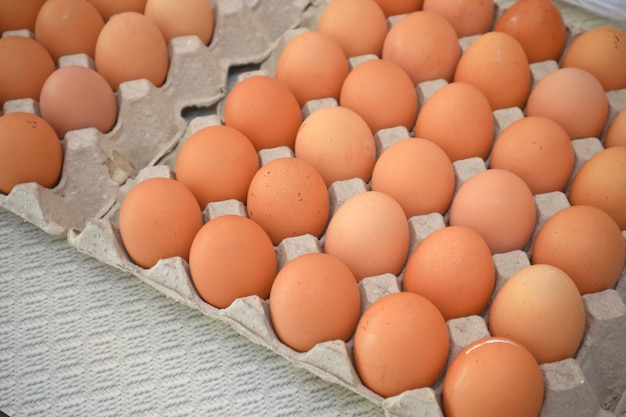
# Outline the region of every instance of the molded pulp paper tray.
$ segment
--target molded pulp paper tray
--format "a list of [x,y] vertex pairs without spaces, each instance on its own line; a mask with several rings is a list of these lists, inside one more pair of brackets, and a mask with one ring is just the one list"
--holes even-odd
[[[216,309],[201,300],[191,282],[187,263],[179,258],[164,259],[147,271],[130,262],[122,244],[117,223],[120,206],[127,192],[142,179],[159,176],[172,178],[177,153],[186,138],[202,127],[221,123],[222,105],[237,68],[241,77],[261,73],[272,75],[280,50],[293,35],[312,27],[326,1],[238,0],[214,0],[216,26],[212,41],[208,47],[192,36],[175,38],[170,45],[170,68],[166,83],[158,88],[143,79],[121,84],[117,96],[120,109],[117,124],[111,132],[103,134],[92,128],[69,132],[63,140],[64,164],[61,182],[52,190],[31,183],[17,186],[8,196],[0,195],[0,206],[24,218],[50,234],[66,234],[70,245],[104,262],[134,275],[164,294],[207,315],[227,322],[251,341],[263,345],[324,379],[341,385],[379,404],[389,416],[443,416],[440,401],[440,380],[434,387],[408,391],[394,397],[384,399],[363,386],[354,368],[351,356],[351,344],[338,341],[323,343],[304,353],[295,352],[280,342],[272,328],[267,301],[254,296],[238,299],[227,309]],[[610,416],[626,406],[626,280],[624,271],[616,288],[583,296],[587,317],[587,329],[581,347],[574,358],[541,366],[546,386],[546,394],[541,416]],[[449,361],[468,343],[489,335],[484,316],[472,316],[448,321],[451,343]],[[385,294],[400,291],[402,277],[387,274],[364,279],[360,284],[363,309]],[[307,235],[286,239],[276,247],[280,267],[302,253],[321,251],[324,240]],[[496,290],[515,272],[529,264],[530,244],[526,250],[494,255],[497,273]],[[447,218],[438,213],[410,218],[411,250],[430,233],[446,225]],[[538,212],[535,233],[552,214],[569,205],[565,192],[555,192],[535,196]],[[368,189],[369,185],[359,179],[336,182],[330,188],[331,214],[350,196]],[[584,162],[603,148],[600,138],[575,139],[576,172]],[[473,174],[486,169],[486,162],[478,157],[454,162],[458,187]],[[243,203],[231,200],[210,204],[205,210],[205,220],[227,213],[247,215]],[[378,154],[395,142],[411,135],[404,127],[381,130],[376,136]],[[524,114],[518,107],[494,112],[496,134]],[[610,104],[609,122],[626,103],[626,90],[607,92]],[[446,81],[437,80],[421,83],[417,90],[421,106]],[[36,102],[27,99],[8,102],[3,111],[38,111]],[[534,82],[559,66],[555,61],[531,64]],[[294,156],[289,149],[281,147],[258,152],[261,163],[283,156]],[[84,54],[62,58],[62,64],[94,65]],[[331,98],[308,103],[302,111],[305,116],[320,106],[337,105]],[[352,66],[375,57],[365,56],[351,59]],[[465,49],[476,37],[460,39],[461,46]],[[570,39],[580,31],[569,28]]]

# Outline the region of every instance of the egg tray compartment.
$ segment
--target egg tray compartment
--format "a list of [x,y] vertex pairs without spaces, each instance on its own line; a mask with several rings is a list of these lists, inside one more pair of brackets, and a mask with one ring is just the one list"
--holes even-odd
[[[110,132],[103,133],[94,128],[70,131],[62,138],[63,162],[61,177],[57,185],[50,189],[31,183],[17,185],[8,195],[0,194],[0,206],[18,215],[50,234],[61,235],[73,229],[82,230],[89,221],[104,217],[118,199],[118,189],[130,178],[134,178],[142,168],[154,165],[174,148],[181,138],[187,126],[185,114],[197,108],[208,108],[226,96],[229,72],[240,66],[257,65],[265,59],[275,47],[284,32],[299,25],[310,0],[283,1],[279,0],[212,0],[214,6],[215,26],[211,41],[207,47],[197,36],[183,36],[172,39],[169,45],[169,69],[165,83],[158,88],[145,79],[123,82],[115,93],[119,109],[116,124]],[[30,98],[7,101],[2,109],[4,114],[17,111],[39,114],[38,103]],[[85,53],[60,57],[59,66],[80,65],[94,68],[94,61]],[[2,36],[23,36],[35,38],[29,30],[7,31]]]

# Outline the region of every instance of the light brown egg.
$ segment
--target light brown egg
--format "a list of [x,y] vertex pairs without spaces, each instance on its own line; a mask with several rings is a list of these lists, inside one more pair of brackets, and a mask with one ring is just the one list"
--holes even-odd
[[105,21],[109,20],[113,15],[129,11],[140,13],[143,13],[146,5],[146,0],[88,0],[97,8]]
[[376,1],[384,12],[386,16],[391,16],[403,14],[413,12],[421,9],[423,5],[424,0],[376,0]]
[[159,260],[177,256],[188,261],[190,250],[193,240],[203,224],[202,212],[195,197],[188,188],[178,181],[168,178],[151,178],[140,182],[132,188],[123,200],[119,216],[119,229],[123,245],[131,260],[141,267],[147,269],[153,267]]
[[302,122],[302,115],[300,106],[294,94],[284,83],[270,76],[259,75],[246,78],[236,84],[226,98],[224,108],[224,124],[237,129],[247,136],[257,151],[282,146],[288,146],[293,150],[297,132]]
[[164,36],[168,45],[172,38],[180,36],[194,35],[198,36],[205,45],[209,44],[212,37],[214,26],[214,16],[211,1],[207,0],[180,0],[176,1],[164,0],[146,0],[145,5],[144,14],[151,19],[157,24]]
[[278,245],[284,238],[310,234],[319,238],[326,227],[330,212],[330,203],[327,188],[321,175],[314,166],[303,159],[288,157],[271,160],[257,171],[250,184],[247,197],[247,207],[249,218],[260,224],[270,237],[274,245]]
[[546,221],[535,237],[532,253],[532,263],[553,265],[566,273],[576,284],[581,294],[586,294],[605,290],[613,287],[621,275],[626,257],[626,247],[619,226],[607,213],[596,207],[584,205],[576,205],[559,211]]
[[470,227],[479,233],[485,240],[493,253],[501,253],[524,249],[532,234],[535,225],[536,215],[536,207],[532,193],[524,181],[519,177],[509,171],[498,169],[488,169],[474,175],[461,186],[453,199],[449,212],[449,224]]
[[446,212],[451,202],[455,188],[455,174],[451,161],[440,147],[434,143],[425,139],[417,138],[408,138],[394,143],[381,154],[374,167],[371,180],[371,190],[380,191],[392,196],[402,207],[407,218],[436,212],[442,214]]
[[406,218],[401,206],[393,198],[386,194],[378,191],[368,191],[355,195],[344,202],[334,214],[329,223],[326,231],[324,243],[324,251],[342,260],[351,270],[359,281],[367,277],[388,273],[398,275],[405,264],[409,248],[409,230]]
[[588,205],[596,207],[608,213],[615,221],[621,230],[626,230],[626,146],[615,146],[604,150],[591,157],[581,168],[574,178],[569,189],[568,197],[571,205]]
[[269,237],[259,225],[246,217],[233,215],[224,215],[210,220],[199,230],[192,243],[189,256],[190,275],[195,288],[202,299],[217,308],[226,308],[237,298],[255,295],[266,300],[277,272],[277,260],[273,245]]
[[366,309],[358,323],[354,338],[354,360],[357,371],[364,385],[383,397],[390,397],[408,390],[433,386],[443,369],[448,355],[449,337],[445,321],[438,309],[426,298],[416,294],[404,292],[399,292],[383,296]]
[[453,82],[437,90],[422,106],[415,125],[415,136],[430,140],[442,148],[446,153],[452,162],[472,157],[479,157],[485,159],[488,155],[492,145],[494,136],[494,123],[492,109],[486,96],[477,86],[464,82]]
[[281,341],[293,349],[300,352],[308,351],[319,343],[336,340],[348,341],[354,332],[360,313],[360,292],[354,276],[345,264],[333,256],[322,253],[308,253],[299,256],[287,263],[279,272],[271,289],[269,300],[269,310],[274,330]]
[[616,27],[602,26],[587,30],[575,38],[564,53],[561,63],[561,67],[575,67],[583,69],[595,76],[600,82],[605,90],[616,90],[626,88],[626,33]]
[[376,157],[376,148],[372,133],[365,120],[352,110],[341,106],[328,106],[316,110],[304,120],[297,133],[295,145],[295,156],[310,163],[323,177],[327,188],[335,181],[361,177],[367,183],[371,176]]
[[127,81],[139,79],[146,79],[158,87],[164,83],[168,69],[168,47],[158,26],[149,18],[142,14],[135,12],[124,12],[114,16],[107,21],[101,31],[96,44],[95,55],[95,62],[97,71],[102,74],[114,90],[118,89],[120,83]]
[[505,128],[498,136],[492,150],[490,157],[490,167],[509,170],[519,176],[528,186],[533,194],[538,194],[564,190],[572,174],[574,166],[574,150],[569,136],[563,127],[551,119],[539,116],[529,116],[515,121]]
[[347,57],[369,54],[381,55],[383,43],[388,30],[387,20],[383,11],[375,0],[331,0],[323,10],[317,22],[317,30],[333,38],[339,43]]
[[289,87],[296,97],[301,107],[308,101],[323,98],[334,98],[338,100],[342,85],[349,71],[348,60],[340,44],[334,39],[317,31],[307,31],[297,35],[291,39],[282,51],[277,62],[275,77]]
[[606,148],[617,146],[626,146],[626,107],[624,107],[614,118],[609,125],[605,134],[603,143]]
[[54,60],[58,61],[61,56],[83,53],[94,59],[96,42],[104,24],[104,20],[93,4],[86,0],[49,0],[43,4],[38,14],[35,27],[35,37],[50,53]]
[[46,0],[22,0],[18,1],[12,0],[0,0],[0,33],[10,30],[16,30],[27,29],[34,32],[36,18],[40,8]]
[[501,32],[492,31],[481,35],[466,50],[459,61],[454,74],[454,81],[467,82],[476,86],[483,92],[489,101],[493,110],[511,107],[523,107],[528,97],[531,79],[528,59],[522,45],[511,35]]
[[0,108],[8,100],[24,98],[31,98],[38,102],[41,89],[46,79],[56,68],[54,61],[46,49],[36,40],[20,36],[8,36],[0,39],[0,76]]
[[59,137],[63,138],[68,131],[92,127],[103,133],[109,132],[115,124],[118,110],[117,101],[112,89],[104,77],[90,68],[73,65],[60,67],[48,77],[42,88],[39,101],[41,115],[53,126]]
[[443,17],[433,12],[419,11],[404,15],[392,26],[387,35],[383,47],[382,58],[389,60],[398,64],[408,73],[415,85],[425,81],[442,78],[452,82],[455,69],[460,57],[461,51],[456,32],[452,25]]
[[442,395],[444,412],[447,417],[537,417],[541,410],[544,398],[544,382],[541,370],[533,355],[522,345],[507,338],[489,337],[477,341],[464,348],[451,362],[444,378]]
[[233,199],[246,203],[249,185],[259,168],[258,156],[252,144],[246,136],[239,131],[231,127],[218,125],[206,127],[195,132],[185,141],[180,150],[176,162],[176,179],[188,187],[195,196],[203,209],[211,202]]
[[384,128],[403,126],[411,131],[417,117],[418,105],[418,100],[416,91],[411,79],[403,68],[391,61],[382,59],[373,59],[362,63],[357,66],[349,73],[344,82],[341,90],[339,102],[341,106],[349,108],[359,114],[367,123],[373,134]]
[[599,137],[606,123],[608,115],[608,100],[600,82],[590,73],[579,68],[570,67],[558,69],[550,73],[540,80],[531,91],[525,111],[526,116],[541,116],[549,118],[560,124],[567,132],[571,139],[594,137]]
[[519,0],[504,11],[495,24],[493,30],[507,33],[513,36],[522,45],[530,63],[551,60],[559,61],[565,47],[567,34],[564,20],[559,8],[551,0]]
[[459,38],[469,36],[485,33],[490,30],[493,21],[495,9],[495,5],[493,0],[424,0],[423,5],[423,10],[433,12],[439,14],[444,17],[450,22],[455,29]]
[[51,188],[56,185],[61,174],[63,159],[62,147],[54,130],[47,121],[36,115],[23,112],[14,112],[0,116],[0,193],[9,194],[15,185],[31,182],[35,182],[44,187]]

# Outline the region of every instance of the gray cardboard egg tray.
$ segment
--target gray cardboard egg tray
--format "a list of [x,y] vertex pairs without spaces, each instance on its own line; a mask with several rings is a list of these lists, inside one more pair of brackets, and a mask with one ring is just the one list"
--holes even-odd
[[[103,134],[94,129],[70,131],[63,140],[64,164],[61,182],[51,190],[32,183],[17,186],[8,196],[0,194],[0,206],[24,218],[50,234],[67,234],[68,242],[77,249],[135,276],[164,294],[211,317],[228,323],[238,332],[253,342],[262,345],[322,378],[345,387],[380,405],[387,416],[443,416],[441,405],[441,379],[432,387],[411,390],[389,398],[382,398],[361,384],[352,361],[352,341],[326,341],[303,353],[296,352],[280,342],[271,325],[267,301],[255,296],[241,298],[225,309],[214,308],[200,298],[191,282],[187,263],[180,258],[163,259],[147,271],[130,262],[122,244],[117,223],[119,209],[127,192],[137,183],[151,177],[174,177],[176,155],[187,138],[201,128],[222,123],[223,101],[232,82],[256,74],[272,74],[282,47],[296,34],[313,27],[326,1],[242,1],[223,0],[214,2],[217,22],[212,42],[207,48],[195,37],[177,37],[170,43],[170,68],[166,83],[158,89],[144,79],[123,83],[118,91],[119,117],[113,131]],[[545,397],[541,417],[590,416],[618,416],[626,414],[626,269],[615,288],[583,296],[587,320],[584,339],[574,358],[541,365],[545,384]],[[450,348],[448,363],[465,346],[489,334],[486,322],[485,314],[449,320]],[[402,275],[386,274],[365,279],[359,284],[363,310],[383,295],[402,290]],[[527,248],[493,256],[496,267],[496,292],[515,272],[528,265],[532,247],[530,242]],[[323,239],[305,235],[286,239],[276,247],[279,268],[300,254],[323,251]],[[429,234],[447,224],[447,216],[434,213],[408,219],[412,250]],[[565,192],[554,192],[535,196],[538,216],[534,235],[551,215],[569,205]],[[358,178],[335,182],[329,189],[332,213],[351,196],[369,190],[369,185]],[[573,140],[576,158],[574,173],[592,156],[603,149],[600,137]],[[458,189],[469,177],[488,168],[488,161],[471,157],[454,163]],[[210,203],[204,210],[205,221],[224,214],[247,215],[246,207],[237,200]],[[411,133],[404,126],[380,130],[375,136],[378,154],[397,141],[410,137]],[[520,108],[494,111],[495,136],[513,121],[524,116]],[[609,123],[626,103],[626,90],[606,92],[610,105]],[[446,84],[443,79],[421,83],[417,88],[420,107],[433,93]],[[38,112],[37,103],[28,99],[9,101],[2,110]],[[262,165],[275,158],[294,155],[288,147],[260,150],[259,159]],[[556,61],[531,64],[533,83],[557,67]],[[303,109],[303,118],[321,106],[338,105],[334,98],[308,102]],[[84,54],[62,57],[61,64],[94,65]],[[235,67],[253,64],[253,69],[229,76]],[[350,58],[352,68],[375,55]],[[180,116],[185,109],[199,109],[194,118]],[[466,48],[476,37],[460,39],[461,48]],[[570,39],[578,32],[569,28]]]

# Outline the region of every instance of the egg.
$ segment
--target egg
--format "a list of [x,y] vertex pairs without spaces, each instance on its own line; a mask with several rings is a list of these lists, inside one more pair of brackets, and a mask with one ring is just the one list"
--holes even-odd
[[403,276],[403,290],[424,296],[436,306],[446,320],[462,317],[481,314],[489,301],[495,285],[495,268],[490,249],[482,237],[472,229],[462,226],[449,226],[435,231],[424,239],[409,257]]
[[289,87],[296,97],[301,108],[307,101],[324,98],[333,98],[338,100],[342,85],[349,71],[348,60],[340,44],[333,38],[318,31],[311,30],[300,33],[290,40],[281,52],[276,65],[275,77]]
[[591,157],[580,169],[573,179],[569,189],[568,196],[570,203],[574,205],[588,205],[596,207],[608,213],[616,222],[621,230],[626,230],[626,146],[615,146],[604,150]]
[[123,245],[131,260],[139,266],[146,269],[153,267],[159,260],[178,256],[189,262],[189,254],[193,240],[203,224],[202,212],[194,195],[181,183],[173,179],[156,177],[144,180],[135,185],[128,193],[122,202],[119,215],[119,230]]
[[380,155],[374,167],[371,180],[371,190],[383,192],[394,198],[401,206],[405,213],[407,219],[414,216],[435,213],[445,214],[452,200],[455,188],[455,174],[451,161],[442,149],[433,142],[420,138],[406,138],[393,144]]
[[42,6],[38,13],[35,28],[35,37],[50,53],[54,60],[58,61],[61,56],[82,53],[86,54],[93,59],[95,55],[95,46],[100,32],[104,25],[104,20],[94,5],[86,0],[47,0]]
[[451,362],[443,381],[442,398],[444,414],[448,417],[498,417],[502,416],[515,417],[537,417],[542,409],[544,397],[544,382],[541,370],[533,355],[522,345],[507,338],[490,337],[479,340],[465,347]]
[[190,248],[189,259],[190,276],[194,286],[203,300],[217,308],[227,308],[235,299],[254,295],[267,300],[277,271],[277,258],[270,238],[258,224],[246,217],[234,215],[223,215],[208,221],[197,233]]
[[97,8],[105,21],[108,21],[113,15],[130,11],[139,13],[143,13],[145,9],[146,0],[88,0]]
[[175,169],[176,173],[176,179],[187,187],[194,195],[203,210],[209,203],[231,199],[235,199],[244,203],[246,202],[249,187],[252,179],[259,169],[259,160],[253,145],[245,135],[236,129],[228,126],[217,125],[205,127],[195,132],[183,143],[177,156]]
[[490,155],[490,167],[493,168],[509,170],[519,176],[528,186],[533,194],[538,194],[564,190],[572,174],[574,167],[574,149],[569,136],[563,127],[553,120],[539,116],[529,116],[515,121],[506,127],[498,136]]
[[561,67],[574,67],[584,69],[598,79],[605,90],[616,90],[626,88],[626,33],[617,28],[608,26],[601,26],[584,31],[572,41],[562,57]]
[[433,12],[416,11],[402,17],[390,28],[383,45],[382,58],[395,62],[407,72],[415,85],[425,81],[442,78],[448,81],[452,81],[455,69],[460,57],[461,51],[456,32],[452,25],[443,17]]
[[485,239],[492,253],[502,253],[517,250],[522,250],[528,243],[534,229],[536,217],[536,207],[532,192],[522,179],[509,171],[498,169],[488,169],[472,176],[460,187],[452,201],[449,213],[449,224],[469,227],[476,231]]
[[424,0],[375,0],[384,12],[386,16],[393,16],[413,12],[421,9],[423,5]]
[[326,230],[324,242],[324,252],[335,256],[344,262],[348,266],[359,281],[367,277],[388,273],[398,275],[405,264],[409,248],[409,229],[405,214],[398,202],[388,195],[378,191],[367,191],[351,197],[340,206],[331,219]]
[[16,185],[24,183],[35,182],[43,187],[50,188],[54,187],[60,179],[63,162],[63,153],[61,144],[54,130],[50,124],[37,115],[24,112],[13,112],[0,116],[0,193],[9,194]]
[[560,10],[551,0],[519,0],[506,9],[495,23],[493,30],[510,34],[520,43],[526,53],[529,63],[551,60],[558,61],[566,45],[567,32],[564,20]]
[[106,80],[97,72],[89,68],[75,65],[70,65],[59,68],[48,77],[42,87],[39,104],[42,117],[50,123],[61,138],[69,131],[73,130],[93,127],[104,133],[109,132],[116,123],[118,109],[117,100],[112,89]]
[[577,205],[560,210],[548,219],[537,233],[532,250],[532,263],[552,265],[564,271],[575,283],[582,295],[605,290],[613,287],[620,277],[626,257],[626,248],[623,236],[618,225],[607,213],[596,207],[584,205]]
[[327,187],[336,181],[354,178],[360,178],[367,183],[370,179],[376,159],[376,147],[372,133],[367,123],[355,112],[345,107],[339,106],[328,106],[316,110],[304,120],[297,133],[295,143],[295,156],[310,163],[322,176]]
[[476,86],[484,93],[490,103],[492,110],[496,110],[511,107],[523,107],[528,97],[531,79],[528,59],[522,45],[512,36],[506,33],[491,31],[483,34],[473,41],[461,57],[454,73],[454,81],[467,82]]
[[253,177],[248,190],[247,199],[247,209],[249,218],[260,224],[270,237],[274,245],[278,245],[285,238],[308,234],[320,238],[326,227],[330,213],[330,201],[327,188],[321,175],[314,166],[302,159],[290,157],[282,157],[273,160],[262,166]]
[[618,113],[608,126],[608,127],[604,136],[603,143],[606,148],[617,146],[626,146],[626,107],[624,107]]
[[413,127],[417,116],[418,106],[418,99],[416,91],[411,79],[403,68],[391,61],[382,59],[372,59],[358,65],[349,73],[344,82],[340,93],[339,104],[356,112],[365,120],[373,133],[377,132],[382,129],[400,126],[404,126],[410,131]]
[[433,142],[443,149],[452,162],[473,157],[479,157],[485,159],[488,155],[494,139],[494,121],[491,106],[485,94],[477,87],[472,84],[464,82],[453,82],[438,89],[423,105],[417,118],[415,126],[415,136],[427,139]]
[[257,151],[282,146],[294,147],[297,132],[302,122],[302,115],[298,101],[292,91],[282,82],[272,77],[264,75],[258,75],[245,78],[236,84],[226,98],[224,105],[224,124],[237,129],[248,137]]
[[423,10],[439,14],[451,23],[455,30],[459,38],[481,34],[490,30],[492,25],[495,11],[495,5],[493,0],[424,0],[423,5]]
[[193,35],[198,36],[205,45],[209,44],[212,37],[214,26],[214,16],[212,6],[210,0],[181,0],[174,2],[167,0],[147,0],[145,3],[144,14],[155,22],[163,34],[167,43],[174,37]]
[[11,30],[16,30],[27,29],[31,32],[34,32],[36,18],[39,10],[46,0],[22,0],[18,2],[14,0],[0,0],[0,33]]
[[355,366],[359,376],[366,387],[383,397],[390,397],[408,390],[432,386],[443,370],[448,355],[449,345],[449,336],[445,321],[439,311],[428,299],[414,293],[398,292],[381,297],[367,308],[359,321],[355,332],[353,349]]
[[4,106],[5,101],[29,97],[38,102],[41,89],[46,79],[56,68],[54,61],[46,49],[36,40],[20,36],[9,36],[0,38],[0,73],[0,106]]
[[308,253],[299,256],[288,262],[278,273],[272,286],[269,299],[269,311],[273,327],[277,335],[282,342],[293,349],[300,352],[308,351],[320,343],[337,340],[348,341],[354,332],[360,313],[360,295],[358,286],[354,276],[346,265],[333,256],[322,253]]
[[151,19],[144,15],[136,12],[124,12],[113,16],[106,23],[102,29],[96,43],[95,54],[95,63],[97,71],[105,77],[115,92],[122,82],[140,79],[146,79],[158,87],[164,83],[168,69],[168,46],[158,26]]
[[318,19],[317,26],[318,31],[331,37],[339,43],[347,57],[359,56],[369,54],[381,55],[383,43],[388,30],[387,19],[382,9],[375,0],[331,0],[323,10]]
[[567,132],[571,139],[594,137],[599,137],[606,123],[608,115],[608,100],[601,84],[592,74],[580,68],[569,67],[558,69],[549,73],[537,83],[531,92],[525,110],[526,116],[541,116],[549,118],[560,124]]

